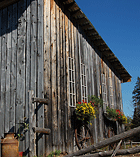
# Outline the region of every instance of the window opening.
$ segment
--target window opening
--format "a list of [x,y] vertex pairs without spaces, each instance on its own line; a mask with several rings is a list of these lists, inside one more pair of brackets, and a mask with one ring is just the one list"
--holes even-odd
[[87,101],[88,101],[87,94],[87,88],[86,75],[86,68],[85,64],[81,63],[81,94],[82,100]]
[[75,107],[76,106],[76,102],[75,89],[75,74],[74,59],[71,57],[69,57],[69,89],[70,99],[70,103],[69,103],[71,107]]
[[108,106],[107,101],[107,92],[106,83],[106,79],[105,74],[102,74],[102,89],[103,103],[103,108],[105,112],[106,110],[106,106]]
[[113,96],[113,92],[112,79],[113,78],[109,77],[109,87],[110,101],[110,107],[113,108],[114,108]]

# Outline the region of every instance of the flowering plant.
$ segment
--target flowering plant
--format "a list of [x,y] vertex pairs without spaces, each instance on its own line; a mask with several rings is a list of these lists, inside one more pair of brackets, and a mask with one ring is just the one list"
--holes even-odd
[[88,100],[94,107],[96,115],[98,114],[99,108],[103,106],[103,100],[94,95],[90,95],[92,96],[88,96]]
[[103,100],[94,95],[90,96],[88,96],[88,101],[92,103],[93,104],[95,108],[102,107],[103,103]]
[[124,112],[122,112],[118,109],[113,109],[108,107],[106,108],[107,114],[107,116],[112,120],[117,121],[124,124],[127,123],[127,117],[122,113]]
[[84,102],[78,102],[76,105],[76,113],[77,119],[86,123],[89,123],[90,120],[95,118],[95,110],[93,105],[91,104],[93,103],[89,103],[82,101]]

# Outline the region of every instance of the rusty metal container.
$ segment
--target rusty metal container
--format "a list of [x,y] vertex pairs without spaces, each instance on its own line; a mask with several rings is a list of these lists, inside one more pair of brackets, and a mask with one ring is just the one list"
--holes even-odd
[[14,134],[15,133],[7,133],[6,135],[5,133],[5,138],[1,140],[1,144],[2,148],[1,151],[2,149],[2,157],[19,157],[19,143],[17,139],[15,139]]

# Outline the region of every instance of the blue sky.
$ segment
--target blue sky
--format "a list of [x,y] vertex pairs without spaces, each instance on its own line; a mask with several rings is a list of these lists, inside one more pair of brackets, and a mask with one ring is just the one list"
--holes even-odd
[[132,78],[131,82],[126,83],[122,83],[123,110],[126,116],[133,116],[133,112],[132,93],[133,90],[138,76],[140,76],[140,0],[101,0],[75,0],[81,9],[91,22],[95,28],[104,40],[109,47],[129,73],[132,77]]

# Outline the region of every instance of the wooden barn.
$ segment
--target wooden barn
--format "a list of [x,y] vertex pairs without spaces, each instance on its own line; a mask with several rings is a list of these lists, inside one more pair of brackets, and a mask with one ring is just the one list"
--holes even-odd
[[[44,156],[48,154],[52,151],[59,150],[70,153],[78,149],[76,148],[74,130],[75,125],[74,116],[74,110],[78,101],[87,100],[88,96],[93,95],[103,99],[103,108],[100,108],[98,115],[92,122],[90,128],[95,143],[108,136],[109,125],[106,121],[103,113],[105,112],[106,106],[123,111],[121,88],[121,83],[131,81],[131,77],[126,70],[101,37],[91,23],[80,9],[74,0],[1,0],[0,3],[0,135],[0,139],[4,138],[5,133],[9,133],[13,132],[19,136],[19,151],[23,151],[25,156]],[[118,124],[116,129],[118,133],[123,130],[123,126]],[[43,133],[51,131],[49,135]],[[2,148],[0,145],[0,152]],[[48,130],[44,128],[49,128]]]

